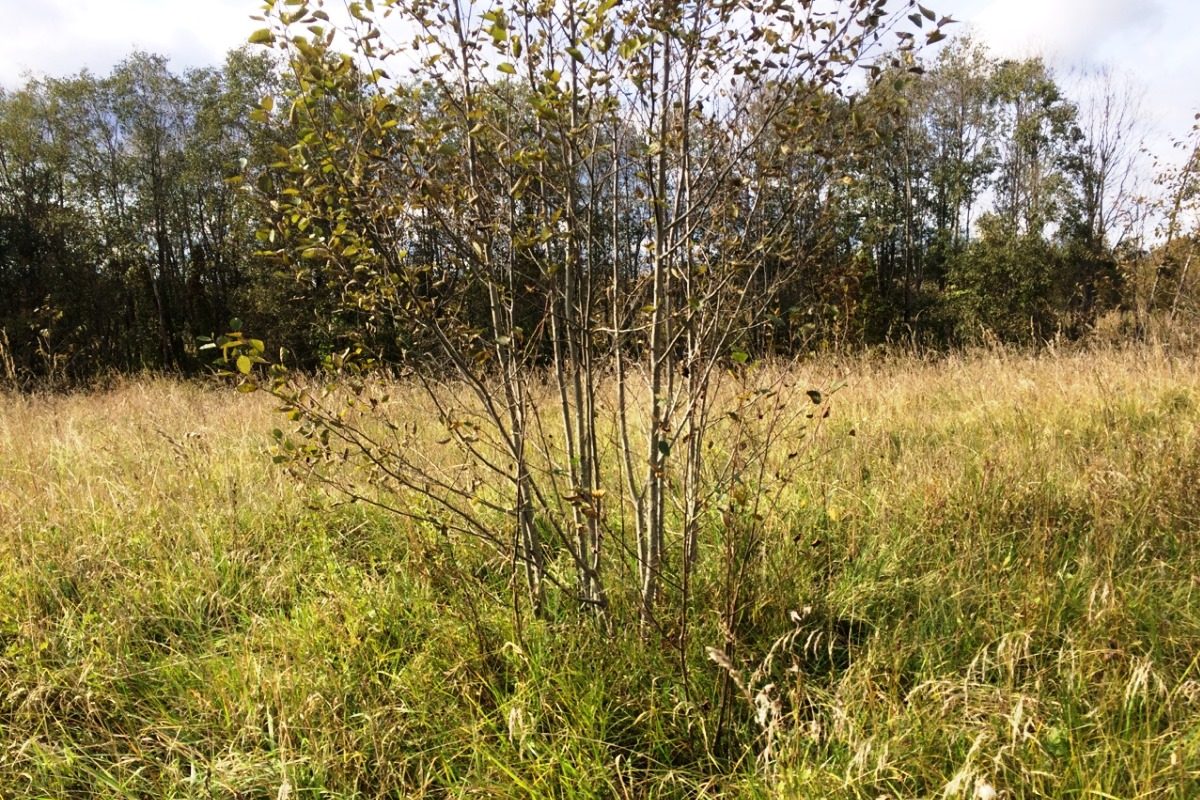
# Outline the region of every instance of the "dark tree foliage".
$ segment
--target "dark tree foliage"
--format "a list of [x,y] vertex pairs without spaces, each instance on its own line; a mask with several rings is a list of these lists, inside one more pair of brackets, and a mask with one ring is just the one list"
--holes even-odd
[[195,337],[224,327],[232,313],[261,310],[282,328],[289,316],[279,302],[274,276],[253,260],[255,223],[252,206],[226,178],[265,160],[274,131],[247,118],[247,109],[278,84],[274,66],[260,55],[235,50],[222,67],[173,73],[164,58],[135,52],[103,78],[85,72],[63,79],[33,79],[15,91],[0,94],[0,328],[10,377],[21,381],[86,379],[111,370],[186,370],[196,367]]
[[[1136,311],[1139,331],[1158,309],[1174,318],[1191,307],[1191,242],[1186,213],[1191,167],[1159,169],[1174,198],[1162,214],[1172,221],[1166,247],[1147,256],[1131,231],[1129,156],[1135,149],[1130,112],[1112,92],[1099,105],[1072,101],[1040,60],[999,61],[964,37],[927,60],[905,52],[854,102],[826,90],[797,91],[794,116],[827,120],[820,126],[802,126],[776,116],[751,157],[724,171],[748,185],[741,201],[721,210],[736,233],[740,219],[788,242],[785,257],[773,253],[757,274],[771,293],[766,326],[756,326],[742,345],[762,355],[899,340],[942,348],[985,339],[1032,342],[1053,336],[1086,336],[1099,316],[1116,307]],[[297,122],[284,111],[295,79],[258,52],[233,51],[221,67],[176,72],[162,57],[136,52],[107,74],[32,79],[0,97],[0,377],[19,385],[86,380],[110,371],[200,369],[196,338],[221,333],[232,316],[310,366],[346,345],[369,311],[342,302],[355,276],[285,270],[261,253],[273,251],[260,198],[275,195],[271,167],[288,161],[298,143]],[[464,320],[487,313],[486,292],[453,269],[458,255],[433,222],[413,220],[408,259],[427,265],[420,291]],[[648,220],[630,216],[591,232],[591,246],[636,273],[647,268],[640,238]],[[638,134],[611,132],[624,149],[607,169],[617,177],[589,191],[636,193],[646,179]],[[372,319],[372,350],[390,362],[429,351],[421,332],[376,317]],[[442,97],[416,82],[395,114],[421,129],[436,126]],[[533,329],[548,301],[529,264],[527,290],[515,303],[515,326]],[[539,101],[526,79],[516,75],[493,100],[515,110]],[[560,152],[539,153],[538,181],[553,181],[573,150],[563,141]],[[535,120],[511,114],[504,135],[509,143],[535,142]],[[422,155],[433,168],[456,169],[460,144],[447,138],[441,150]],[[722,134],[714,130],[690,144],[699,163]],[[341,85],[324,113],[337,118],[348,96]],[[329,64],[329,80],[354,79],[341,65]],[[753,102],[743,104],[747,131],[759,112]],[[513,253],[515,275],[525,269]]]

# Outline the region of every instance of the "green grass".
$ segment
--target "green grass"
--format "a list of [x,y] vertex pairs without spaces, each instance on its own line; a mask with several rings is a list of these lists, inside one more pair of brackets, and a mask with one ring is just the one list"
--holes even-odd
[[[927,363],[904,359],[819,364],[795,375],[796,391],[845,379],[816,449],[823,454],[785,492],[752,559],[734,664],[777,704],[769,757],[750,702],[734,704],[719,738],[721,670],[704,652],[725,638],[706,602],[718,592],[716,569],[701,573],[685,662],[668,641],[646,645],[628,628],[605,631],[558,603],[547,617],[514,630],[503,575],[489,575],[485,558],[381,513],[332,503],[271,465],[269,431],[280,423],[268,399],[155,379],[134,380],[91,395],[0,397],[0,797],[210,798],[556,797],[987,798],[1191,798],[1200,789],[1200,362],[1144,349],[1031,358],[992,352]],[[798,630],[788,615],[807,606]]]

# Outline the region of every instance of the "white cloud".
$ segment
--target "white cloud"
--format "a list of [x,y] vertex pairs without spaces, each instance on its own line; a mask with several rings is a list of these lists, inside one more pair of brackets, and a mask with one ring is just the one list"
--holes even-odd
[[0,17],[7,23],[4,47],[0,49],[0,84],[10,86],[19,83],[24,71],[54,76],[73,74],[85,68],[102,74],[134,50],[140,49],[169,56],[176,67],[219,64],[225,52],[243,43],[256,24],[248,18],[258,11],[259,4],[245,0],[206,0],[202,3],[163,0],[0,0]]
[[1044,55],[1051,60],[1075,64],[1105,62],[1113,45],[1131,40],[1139,41],[1158,32],[1164,17],[1163,3],[1152,0],[991,0],[970,20],[981,36],[998,54],[1010,56]]
[[1069,87],[1072,73],[1104,66],[1119,78],[1144,91],[1142,122],[1148,134],[1147,146],[1155,154],[1174,160],[1169,140],[1187,135],[1193,123],[1193,115],[1200,110],[1200,48],[1195,45],[1200,29],[1200,0],[928,0],[938,12],[951,14],[998,56],[1019,58],[1041,55]]

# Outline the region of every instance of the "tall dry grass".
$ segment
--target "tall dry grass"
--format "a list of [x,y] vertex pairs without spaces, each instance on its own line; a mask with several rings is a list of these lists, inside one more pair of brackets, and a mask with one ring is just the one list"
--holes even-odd
[[[778,433],[767,487],[777,499],[750,563],[736,650],[725,668],[704,654],[727,636],[709,602],[723,579],[715,568],[698,576],[686,686],[670,643],[648,648],[631,632],[583,625],[566,603],[517,637],[507,614],[505,585],[484,554],[373,510],[347,505],[291,479],[272,463],[271,428],[283,425],[268,398],[158,379],[130,380],[95,394],[7,396],[0,399],[0,797],[697,797],[1192,797],[1200,794],[1200,555],[1200,374],[1196,360],[1152,348],[1043,355],[985,352],[932,361],[880,357],[761,368],[755,380],[780,386],[794,426]],[[719,711],[714,699],[726,668],[748,685],[750,701]],[[823,389],[831,413],[814,434],[805,413],[810,388]],[[424,424],[429,412],[410,387],[396,386],[397,410]],[[715,517],[701,546],[717,547],[722,535]],[[732,733],[713,741],[722,713]]]

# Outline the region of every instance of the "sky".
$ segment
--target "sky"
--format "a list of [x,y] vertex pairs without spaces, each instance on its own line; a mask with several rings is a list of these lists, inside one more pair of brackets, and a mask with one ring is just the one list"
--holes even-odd
[[[1200,106],[1200,0],[928,0],[923,4],[963,22],[956,29],[968,30],[991,47],[995,54],[1009,58],[1043,54],[1060,75],[1105,65],[1144,92],[1143,109],[1155,152],[1164,150],[1167,137],[1186,135]],[[261,10],[260,0],[0,0],[0,14],[7,31],[0,53],[0,85],[11,87],[19,84],[25,71],[54,76],[71,74],[85,68],[101,75],[136,48],[169,56],[175,68],[219,64],[226,51],[241,44],[259,24],[249,18]]]
[[1153,151],[1163,152],[1170,138],[1183,138],[1190,131],[1200,104],[1200,0],[931,0],[930,6],[963,22],[958,27],[986,43],[995,55],[1006,57],[1043,56],[1068,88],[1074,74],[1107,67],[1119,81],[1127,81],[1142,97],[1141,106]]

